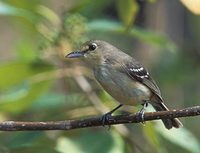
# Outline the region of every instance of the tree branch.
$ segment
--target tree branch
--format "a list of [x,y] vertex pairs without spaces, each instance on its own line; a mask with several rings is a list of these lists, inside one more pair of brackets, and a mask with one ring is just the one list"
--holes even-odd
[[[0,123],[0,131],[18,131],[47,130],[69,130],[81,128],[91,127],[100,126],[102,125],[101,118],[102,117],[94,117],[92,118],[83,119],[75,120],[56,121],[42,122],[24,122],[18,121],[5,121]],[[179,110],[162,111],[158,112],[146,112],[144,115],[144,121],[163,119],[170,118],[168,119],[184,117],[196,116],[200,115],[200,106],[195,106],[193,107],[187,108]],[[138,118],[137,114],[130,114],[128,115],[120,115],[114,116],[108,121],[104,124],[107,125],[121,124],[130,123],[138,123],[142,121]]]

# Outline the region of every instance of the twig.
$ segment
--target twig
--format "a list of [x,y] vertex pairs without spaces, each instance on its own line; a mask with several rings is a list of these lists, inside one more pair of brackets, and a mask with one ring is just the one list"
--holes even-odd
[[[69,130],[81,128],[91,127],[100,126],[102,125],[101,118],[102,117],[96,117],[92,118],[83,119],[75,120],[56,121],[42,122],[27,122],[9,121],[5,121],[0,123],[0,130],[3,131],[22,131],[43,130]],[[173,118],[184,117],[195,116],[200,115],[200,106],[194,106],[196,107],[184,108],[186,109],[167,111],[153,112],[149,112],[145,113],[144,117],[144,121],[156,120],[160,119],[169,118],[169,119]],[[141,122],[138,117],[137,114],[131,114],[127,115],[121,115],[113,116],[112,119],[105,123],[105,125],[123,124],[126,123],[137,123]]]

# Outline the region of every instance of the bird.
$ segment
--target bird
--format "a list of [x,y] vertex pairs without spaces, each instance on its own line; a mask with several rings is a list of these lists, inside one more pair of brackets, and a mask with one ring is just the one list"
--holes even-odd
[[[64,56],[67,58],[78,58],[82,57],[86,59],[92,66],[93,71],[96,79],[106,92],[114,98],[119,104],[119,105],[109,112],[103,115],[102,119],[103,123],[111,117],[112,113],[124,105],[134,106],[139,105],[143,105],[143,106],[139,113],[143,120],[144,115],[144,111],[148,104],[152,105],[156,111],[167,111],[169,110],[166,105],[165,105],[159,88],[149,73],[139,61],[127,54],[111,44],[105,41],[101,40],[89,40],[81,45],[80,50],[71,52]],[[172,119],[161,119],[167,129],[171,129],[173,127],[178,128],[183,126],[181,122],[176,118]]]

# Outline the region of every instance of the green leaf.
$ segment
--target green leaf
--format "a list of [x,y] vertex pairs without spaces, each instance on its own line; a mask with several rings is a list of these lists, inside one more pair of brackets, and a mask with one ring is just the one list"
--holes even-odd
[[19,99],[27,95],[29,90],[30,90],[30,84],[26,83],[28,82],[23,82],[23,83],[14,87],[7,91],[2,92],[0,96],[0,104],[5,103],[7,101],[11,101]]
[[29,21],[34,23],[34,22],[36,18],[36,16],[34,14],[27,10],[21,8],[17,8],[8,4],[1,2],[0,3],[0,15],[6,15],[15,16],[22,17],[28,20],[29,20]]
[[49,136],[46,135],[45,132],[30,132],[32,131],[26,132],[21,132],[17,131],[19,132],[9,133],[4,133],[6,132],[0,133],[0,142],[1,140],[0,148],[0,152],[3,153],[7,152],[22,153],[36,153],[34,152],[41,153],[57,153],[54,149],[54,139],[50,139]]
[[154,147],[155,148],[158,150],[160,147],[160,145],[157,135],[153,126],[152,123],[148,122],[146,124],[148,125],[143,126],[143,130],[145,135],[146,135],[146,137],[149,141]]
[[119,22],[107,20],[95,20],[88,23],[88,24],[90,31],[107,31],[116,32],[120,32],[124,31],[124,29],[123,25]]
[[168,130],[163,130],[163,128],[162,127],[157,125],[156,128],[157,132],[159,132],[164,138],[173,143],[180,146],[181,147],[193,153],[199,153],[200,151],[200,144],[198,140],[190,131],[185,128],[174,129]]
[[34,109],[47,109],[51,108],[52,109],[58,107],[66,106],[67,104],[68,108],[76,107],[79,107],[84,106],[89,104],[89,102],[85,99],[83,94],[75,93],[66,94],[62,93],[58,93],[54,92],[55,93],[49,92],[47,92],[35,101],[33,105],[32,105]]
[[87,16],[87,18],[96,18],[96,16],[102,16],[102,14],[106,14],[106,12],[101,11],[103,10],[107,7],[114,4],[115,2],[115,0],[101,0],[97,1],[91,0],[80,0],[82,1],[78,0],[80,1],[76,1],[76,3],[74,3],[74,5],[69,8],[69,12],[73,14],[75,13],[79,13],[83,15],[83,16]]
[[0,65],[0,92],[1,90],[0,99],[0,110],[3,111],[7,111],[16,112],[24,109],[32,104],[32,102],[48,89],[51,82],[50,80],[33,81],[31,78],[35,75],[49,70],[52,69],[52,66],[46,64],[39,61],[38,62],[32,63],[13,62]]
[[37,61],[33,63],[29,63],[17,61],[14,62],[6,63],[0,65],[0,91],[2,92],[9,89],[11,87],[18,85],[26,80],[31,76],[38,73],[52,69],[52,66],[49,65],[45,63],[40,62],[42,61]]
[[10,112],[16,112],[16,113],[26,109],[28,107],[43,93],[48,90],[51,82],[49,81],[43,81],[41,82],[36,83],[32,84],[28,84],[21,87],[23,88],[15,88],[18,90],[13,90],[13,91],[6,94],[1,95],[0,98],[0,109],[1,111]]
[[56,150],[61,153],[65,153],[69,152],[74,153],[86,153],[82,150],[80,149],[82,148],[77,147],[76,143],[74,142],[70,139],[66,137],[60,137],[57,141],[57,143]]
[[134,20],[138,11],[138,5],[136,1],[134,0],[117,0],[117,8],[120,19],[121,19],[125,26],[130,27],[131,27]]
[[[156,151],[156,152],[161,153],[165,153],[166,151],[166,150],[160,142],[159,136],[157,132],[154,127],[152,122],[148,122],[144,124],[146,125],[144,127],[143,125],[144,136],[145,134],[146,138],[154,148]],[[153,108],[151,107],[147,109],[149,109],[149,112],[153,111]]]
[[72,139],[65,137],[60,137],[57,141],[56,150],[61,153],[69,153],[67,152],[76,153],[100,153],[104,152],[115,153],[119,153],[124,152],[124,143],[122,138],[119,134],[115,132],[111,132],[111,131],[108,133],[104,131],[103,132],[99,131],[91,132],[93,131],[88,131],[78,137],[74,139]]
[[28,40],[21,40],[23,41],[19,42],[16,48],[17,54],[20,60],[23,61],[28,62],[32,62],[37,59],[39,54],[36,48],[35,44],[33,44],[30,40],[26,41]]
[[55,25],[61,24],[60,18],[59,17],[54,11],[43,5],[38,5],[37,8],[37,13],[44,17],[49,21]]
[[34,141],[37,140],[43,136],[44,136],[44,132],[31,132],[25,133],[26,132],[22,133],[16,133],[12,135],[12,139],[5,141],[3,141],[4,145],[9,148],[11,149],[15,149],[23,147],[28,147],[32,146]]
[[1,64],[0,67],[0,91],[4,91],[8,89],[13,86],[18,84],[33,74],[30,67],[31,66],[26,63],[18,62],[12,62],[10,63]]
[[154,32],[149,31],[136,27],[131,28],[127,33],[124,29],[124,26],[120,23],[115,21],[101,20],[96,20],[89,23],[88,26],[90,30],[90,32],[97,32],[101,31],[108,32],[112,32],[120,34],[126,34],[133,37],[138,39],[142,41],[150,44],[156,47],[162,48],[166,48],[168,50],[172,52],[175,52],[177,49],[174,43],[169,40],[165,37]]

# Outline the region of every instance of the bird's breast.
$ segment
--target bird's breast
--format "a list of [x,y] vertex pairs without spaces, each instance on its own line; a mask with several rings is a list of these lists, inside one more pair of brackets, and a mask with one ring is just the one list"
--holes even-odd
[[144,100],[149,100],[150,96],[151,96],[151,92],[148,87],[131,78],[126,74],[110,67],[104,66],[98,66],[94,68],[94,74],[96,79],[107,92],[115,99],[120,103],[122,104],[129,105],[135,105],[140,104],[144,102]]

